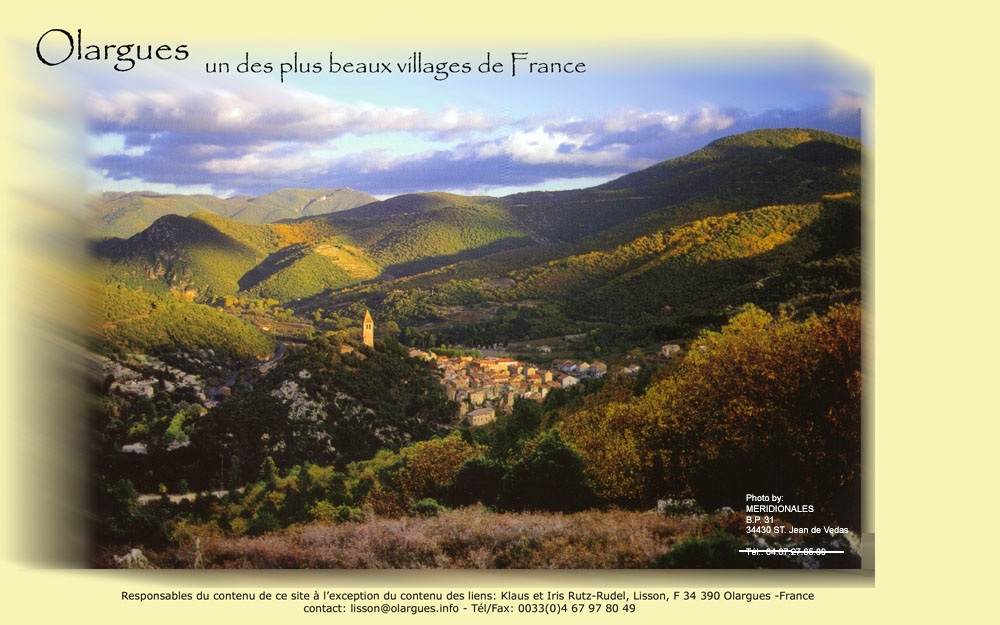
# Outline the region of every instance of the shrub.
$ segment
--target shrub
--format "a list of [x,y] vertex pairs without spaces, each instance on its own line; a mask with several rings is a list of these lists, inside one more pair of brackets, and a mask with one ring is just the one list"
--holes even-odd
[[328,501],[323,500],[317,503],[310,511],[311,517],[316,521],[323,523],[361,522],[365,520],[365,515],[363,511],[357,508],[345,505],[334,505]]
[[720,532],[716,532],[707,538],[693,536],[679,542],[669,551],[658,557],[654,564],[654,568],[692,568],[696,569],[707,568],[753,568],[750,558],[740,553],[740,549],[746,548],[746,544],[734,536]]
[[424,498],[410,506],[409,512],[410,516],[435,517],[448,510],[445,506],[441,505],[438,501],[432,498]]
[[281,529],[281,523],[275,515],[269,512],[261,512],[253,517],[248,524],[247,533],[251,535],[258,535],[269,532],[274,532]]

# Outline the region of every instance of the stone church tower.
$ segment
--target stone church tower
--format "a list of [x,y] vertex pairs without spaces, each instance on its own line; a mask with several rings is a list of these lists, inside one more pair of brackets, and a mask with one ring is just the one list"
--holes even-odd
[[363,343],[369,347],[374,347],[374,323],[369,311],[367,309],[363,321]]

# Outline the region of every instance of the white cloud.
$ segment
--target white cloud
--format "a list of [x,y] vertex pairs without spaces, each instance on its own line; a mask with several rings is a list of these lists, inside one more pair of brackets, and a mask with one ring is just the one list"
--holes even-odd
[[219,175],[249,175],[270,176],[292,174],[300,175],[322,173],[326,168],[326,164],[321,160],[309,158],[308,156],[270,156],[265,153],[249,153],[236,158],[215,158],[206,162],[201,166],[208,172]]
[[603,129],[608,132],[634,132],[650,126],[658,126],[675,131],[682,124],[684,117],[676,113],[657,111],[648,112],[631,110],[619,113],[609,118],[603,125]]
[[88,146],[88,150],[91,156],[125,155],[134,157],[142,155],[149,151],[149,146],[130,146],[126,145],[126,137],[120,133],[105,133],[91,138]]
[[733,125],[736,121],[733,117],[713,108],[703,108],[696,113],[689,115],[685,121],[683,133],[699,135],[722,131]]
[[708,135],[722,131],[736,123],[734,116],[714,107],[705,107],[698,110],[685,112],[627,110],[605,118],[573,118],[566,120],[549,120],[521,130],[517,130],[500,139],[480,144],[474,152],[479,159],[505,156],[524,164],[568,164],[593,167],[612,167],[627,171],[652,164],[648,159],[638,158],[630,153],[632,146],[648,137],[661,141],[671,136],[686,137]]
[[706,106],[697,110],[684,112],[630,110],[619,113],[608,118],[603,124],[603,130],[610,133],[641,132],[654,128],[659,128],[675,134],[687,136],[707,134],[724,130],[736,122],[733,116],[716,107]]
[[620,144],[612,144],[597,150],[588,150],[587,146],[593,137],[592,133],[580,133],[576,134],[540,127],[525,131],[516,131],[496,144],[481,151],[483,156],[491,156],[500,153],[525,164],[553,164],[557,163],[596,166],[619,165],[626,159],[627,146]]
[[92,125],[103,131],[146,133],[161,131],[176,133],[220,133],[235,138],[239,135],[249,137],[317,141],[328,140],[347,133],[360,134],[400,131],[446,135],[487,130],[493,126],[487,115],[479,111],[463,111],[452,107],[433,113],[412,107],[384,107],[367,104],[348,104],[301,91],[258,91],[244,94],[231,91],[210,89],[188,89],[175,91],[118,91],[110,94],[90,93],[88,109]]

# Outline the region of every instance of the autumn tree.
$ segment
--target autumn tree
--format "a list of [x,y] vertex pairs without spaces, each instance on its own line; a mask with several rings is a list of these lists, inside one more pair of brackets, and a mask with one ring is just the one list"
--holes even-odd
[[786,316],[775,317],[751,306],[733,318],[720,332],[703,333],[680,367],[665,381],[652,387],[636,406],[655,420],[665,472],[665,489],[696,496],[705,506],[740,505],[748,493],[768,490],[793,498],[800,504],[813,504],[820,515],[857,523],[860,477],[861,348],[860,306],[834,306],[827,315],[797,322]]

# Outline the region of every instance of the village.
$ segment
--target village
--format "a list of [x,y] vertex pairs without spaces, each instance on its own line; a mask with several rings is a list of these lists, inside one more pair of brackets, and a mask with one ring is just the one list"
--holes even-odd
[[461,416],[472,426],[484,425],[496,419],[497,414],[508,410],[518,398],[541,401],[554,389],[569,388],[588,378],[600,378],[607,374],[608,368],[605,363],[596,360],[591,363],[575,363],[571,361],[560,361],[553,363],[551,368],[544,368],[507,357],[492,357],[474,358],[470,356],[458,357],[438,356],[418,349],[410,350],[410,356],[435,362],[441,374],[447,397],[459,403]]

